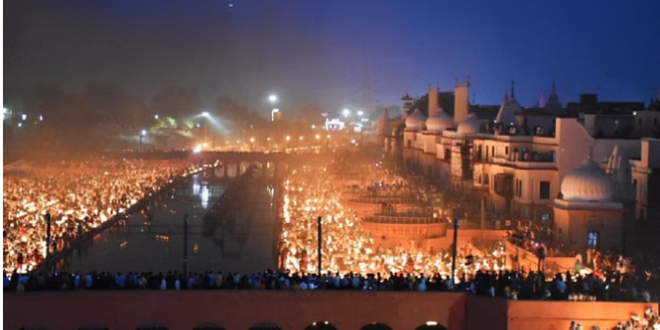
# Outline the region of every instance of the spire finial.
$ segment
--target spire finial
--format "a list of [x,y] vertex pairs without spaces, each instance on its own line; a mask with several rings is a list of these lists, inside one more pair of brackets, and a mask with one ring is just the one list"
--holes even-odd
[[513,99],[515,98],[514,89],[514,81],[512,78],[511,83],[511,98]]

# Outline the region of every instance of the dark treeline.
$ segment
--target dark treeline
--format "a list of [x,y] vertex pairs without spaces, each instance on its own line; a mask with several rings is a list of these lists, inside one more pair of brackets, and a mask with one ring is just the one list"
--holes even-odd
[[5,88],[4,99],[5,150],[18,151],[22,153],[36,153],[49,150],[69,151],[76,150],[123,149],[136,148],[141,130],[147,130],[149,136],[145,138],[145,144],[170,144],[175,146],[200,133],[194,130],[203,122],[199,115],[202,111],[212,111],[214,116],[222,117],[222,127],[228,130],[238,131],[246,129],[254,129],[256,125],[267,122],[265,116],[260,116],[230,97],[222,97],[217,99],[215,107],[206,109],[197,90],[185,87],[172,87],[164,88],[151,95],[136,95],[119,84],[110,82],[89,83],[79,91],[68,91],[55,84],[41,84],[26,88]]

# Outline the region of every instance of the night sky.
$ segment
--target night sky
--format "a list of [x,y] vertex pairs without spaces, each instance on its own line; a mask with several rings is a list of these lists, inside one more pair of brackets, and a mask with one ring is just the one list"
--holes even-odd
[[371,97],[374,104],[397,105],[402,94],[420,95],[426,92],[429,84],[439,83],[441,90],[452,90],[455,78],[471,75],[473,100],[481,104],[499,104],[512,78],[516,80],[516,95],[523,105],[531,107],[542,93],[548,94],[554,78],[561,99],[576,100],[579,93],[598,93],[601,100],[647,100],[655,98],[660,87],[660,1],[501,1],[483,0],[461,1],[408,1],[378,0],[363,1],[303,0],[286,1],[264,0],[117,1],[99,0],[23,0],[4,2],[4,87],[18,87],[41,83],[57,83],[67,88],[79,88],[88,82],[109,81],[119,82],[146,99],[163,86],[197,87],[209,107],[217,96],[230,96],[252,107],[264,106],[268,93],[278,93],[283,108],[314,104],[328,110],[362,106],[361,101]]

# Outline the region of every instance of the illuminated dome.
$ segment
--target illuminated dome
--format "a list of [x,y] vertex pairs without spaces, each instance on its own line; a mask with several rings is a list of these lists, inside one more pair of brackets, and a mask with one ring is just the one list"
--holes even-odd
[[481,121],[474,113],[470,113],[464,120],[464,121],[459,124],[457,128],[457,133],[461,135],[470,134],[475,134],[480,131]]
[[497,123],[501,123],[507,125],[515,123],[515,114],[521,112],[522,108],[519,103],[515,98],[506,98],[500,108],[496,118]]
[[417,131],[421,130],[424,125],[426,118],[421,112],[419,109],[415,109],[413,113],[407,116],[406,115],[405,122],[406,130],[409,131]]
[[378,135],[381,136],[390,136],[392,131],[388,115],[387,110],[384,110],[382,116],[378,119],[377,126]]
[[564,200],[574,202],[611,202],[614,194],[614,190],[613,183],[609,175],[595,164],[589,157],[581,165],[566,176],[563,180],[561,186],[561,191]]
[[441,107],[431,112],[429,117],[426,121],[426,127],[428,131],[437,132],[441,132],[453,126],[453,118],[446,113],[444,111]]

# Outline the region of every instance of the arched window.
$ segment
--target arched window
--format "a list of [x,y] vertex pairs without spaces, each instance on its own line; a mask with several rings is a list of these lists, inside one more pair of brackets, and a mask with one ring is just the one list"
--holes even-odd
[[103,325],[97,324],[91,324],[83,326],[82,326],[77,329],[79,330],[110,330],[109,328]]
[[373,322],[362,327],[360,330],[393,330],[390,326],[386,325],[387,324]]
[[221,326],[216,324],[210,323],[205,323],[198,325],[192,330],[225,330],[224,327]]
[[137,327],[136,330],[168,330],[168,328],[160,324],[152,323],[154,324],[143,324]]
[[323,321],[319,322],[314,322],[305,328],[305,330],[337,330],[337,328],[333,325],[327,321]]
[[429,321],[429,322],[416,328],[416,330],[449,330],[444,326],[443,325],[436,323],[438,322]]
[[254,325],[249,328],[249,330],[284,330],[276,324],[275,323],[267,322],[263,322]]

